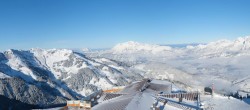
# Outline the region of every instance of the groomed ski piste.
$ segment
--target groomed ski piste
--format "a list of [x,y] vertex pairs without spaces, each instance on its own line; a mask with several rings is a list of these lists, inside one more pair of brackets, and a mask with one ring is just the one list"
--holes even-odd
[[[243,101],[232,97],[229,97],[214,93],[214,95],[206,95],[201,91],[187,91],[183,90],[172,83],[168,81],[164,80],[157,80],[143,79],[143,80],[131,83],[122,90],[118,92],[111,93],[107,93],[103,92],[97,101],[98,103],[93,106],[91,110],[249,110],[250,105]],[[59,110],[63,108],[55,108],[51,110]],[[79,108],[70,108],[73,109],[81,109]],[[180,97],[183,99],[180,102]]]

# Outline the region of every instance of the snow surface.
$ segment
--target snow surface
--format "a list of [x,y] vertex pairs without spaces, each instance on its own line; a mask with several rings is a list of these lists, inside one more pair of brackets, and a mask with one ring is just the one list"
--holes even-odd
[[[117,94],[122,93],[126,93],[126,95],[120,96],[106,101],[102,101],[97,105],[93,107],[93,110],[106,110],[115,109],[136,110],[150,110],[151,106],[157,101],[155,94],[160,92],[162,91],[156,91],[149,88],[142,92],[136,90],[137,87],[142,87],[140,83],[144,81],[139,81],[125,87],[123,91],[116,93]],[[230,98],[216,94],[212,97],[210,96],[212,95],[203,95],[201,92],[201,102],[204,106],[203,107],[208,110],[249,110],[250,106],[246,103],[237,99],[230,97]],[[168,98],[168,100],[173,100],[171,101],[176,102],[177,105],[185,107],[184,104],[188,107],[197,106],[197,102],[195,101],[189,101],[184,99],[183,102],[179,103],[177,98]],[[156,106],[160,107],[163,110],[182,110],[182,109],[167,103],[165,106],[162,102],[158,101],[158,103]],[[157,86],[154,84],[161,84],[170,86],[171,83],[165,80],[166,81],[160,80],[152,80],[149,85],[152,86]],[[128,100],[124,101],[129,98],[133,98]],[[129,101],[128,105],[127,101]],[[102,98],[99,99],[102,100]]]
[[230,98],[216,94],[215,93],[214,97],[208,96],[201,96],[201,99],[202,103],[206,103],[205,104],[204,108],[206,109],[211,108],[209,109],[213,108],[213,110],[249,110],[250,106],[250,105],[249,105],[243,101],[242,101],[238,99],[234,99],[236,98],[230,97]]

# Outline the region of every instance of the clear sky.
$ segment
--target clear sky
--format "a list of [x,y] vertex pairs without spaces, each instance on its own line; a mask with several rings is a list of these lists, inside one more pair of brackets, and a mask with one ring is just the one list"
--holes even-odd
[[33,47],[37,48],[81,48],[85,47],[90,48],[108,48],[113,46],[117,43],[125,42],[129,40],[147,43],[158,44],[202,43],[204,43],[220,39],[234,39],[238,37],[250,35],[250,0],[64,0],[0,0],[0,50],[5,50],[10,48],[19,49],[28,49]]

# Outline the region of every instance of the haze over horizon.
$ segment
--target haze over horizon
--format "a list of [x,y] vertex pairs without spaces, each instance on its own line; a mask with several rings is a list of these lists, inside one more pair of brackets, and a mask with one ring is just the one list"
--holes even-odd
[[199,43],[206,43],[222,39],[234,40],[238,37],[242,37],[250,35],[250,14],[249,1],[245,0],[240,0],[236,1],[232,0],[211,0],[207,1],[193,0],[188,1],[180,0],[159,0],[155,1],[151,0],[122,0],[118,1],[114,0],[103,1],[99,0],[89,1],[83,1],[45,0],[39,1],[27,0],[23,1],[15,0],[5,0],[0,2],[0,45],[1,43],[0,51],[11,49],[49,48],[109,48],[118,43],[129,41],[134,41],[153,44],[176,44]]

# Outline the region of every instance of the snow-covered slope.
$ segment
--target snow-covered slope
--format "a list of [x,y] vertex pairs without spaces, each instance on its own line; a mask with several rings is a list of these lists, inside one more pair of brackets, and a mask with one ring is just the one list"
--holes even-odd
[[246,103],[245,102],[238,99],[236,99],[232,97],[228,97],[216,94],[215,93],[214,97],[209,96],[205,95],[202,95],[201,98],[202,103],[206,104],[204,105],[204,109],[206,110],[206,109],[210,110],[208,109],[219,110],[248,110],[250,107],[250,105]]
[[[32,49],[27,51],[19,50],[15,50],[11,49],[4,52],[5,53],[0,53],[0,75],[1,81],[8,80],[12,80],[16,78],[21,79],[15,81],[25,83],[29,86],[32,85],[32,87],[41,91],[41,94],[46,94],[42,92],[51,93],[54,98],[58,97],[61,98],[60,101],[52,100],[46,102],[48,97],[38,97],[47,103],[42,103],[35,101],[29,101],[25,95],[20,95],[16,96],[15,92],[19,92],[14,90],[19,90],[17,86],[13,84],[1,86],[0,90],[0,94],[6,96],[10,98],[15,98],[29,104],[41,104],[41,106],[47,106],[47,104],[52,104],[52,102],[56,102],[65,103],[65,99],[80,99],[96,90],[100,89],[104,89],[116,86],[123,86],[127,84],[132,81],[143,78],[142,76],[121,63],[114,60],[110,60],[105,58],[90,58],[85,56],[84,54],[75,52],[71,50],[65,49],[51,49],[47,50],[41,49]],[[34,97],[32,91],[24,90],[22,91],[18,91],[22,94],[28,93],[30,97]]]

